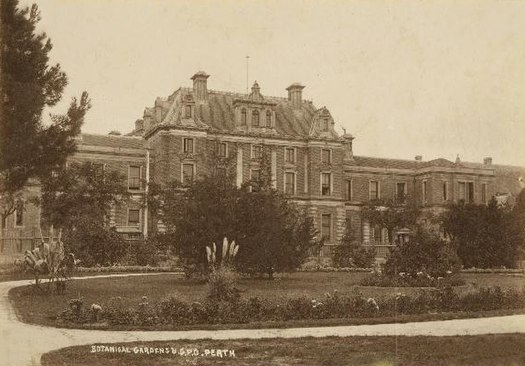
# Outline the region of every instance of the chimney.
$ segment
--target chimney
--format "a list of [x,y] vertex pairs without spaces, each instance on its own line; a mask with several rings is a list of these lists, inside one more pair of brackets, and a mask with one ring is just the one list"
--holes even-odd
[[416,154],[415,159],[417,162],[421,162],[423,158],[421,155],[417,155]]
[[203,101],[207,100],[208,95],[207,90],[207,80],[209,76],[208,74],[207,74],[203,71],[199,71],[191,77],[191,80],[193,80],[193,88],[194,96],[197,101]]
[[108,135],[113,136],[121,136],[121,132],[114,130],[113,130],[109,132]]
[[485,157],[483,160],[483,164],[486,165],[492,165],[492,157]]
[[300,108],[302,104],[302,90],[306,86],[304,86],[299,83],[293,83],[287,88],[286,89],[288,92],[288,99],[292,104],[294,108]]

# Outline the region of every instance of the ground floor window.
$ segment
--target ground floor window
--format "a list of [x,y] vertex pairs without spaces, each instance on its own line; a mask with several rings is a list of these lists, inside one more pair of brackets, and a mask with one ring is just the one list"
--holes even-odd
[[140,223],[140,209],[129,209],[128,212],[128,226],[138,226]]
[[330,214],[322,214],[321,219],[321,236],[325,241],[326,242],[330,242],[332,238],[331,232],[332,224],[332,215]]

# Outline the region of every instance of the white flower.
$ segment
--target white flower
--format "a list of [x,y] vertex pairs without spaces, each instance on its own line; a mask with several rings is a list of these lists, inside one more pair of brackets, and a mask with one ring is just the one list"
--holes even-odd
[[446,274],[452,274],[452,273],[449,269],[448,271],[447,269]]
[[399,272],[399,276],[403,277],[407,274],[405,272]]
[[367,303],[371,306],[375,308],[377,312],[379,309],[379,307],[377,303],[374,298],[368,298]]
[[96,312],[100,312],[102,311],[102,307],[98,304],[92,304],[91,307],[91,311]]

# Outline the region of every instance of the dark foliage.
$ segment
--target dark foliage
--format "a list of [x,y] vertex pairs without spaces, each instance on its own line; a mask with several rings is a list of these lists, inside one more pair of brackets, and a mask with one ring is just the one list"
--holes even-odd
[[461,267],[461,263],[457,255],[455,248],[447,241],[439,237],[436,233],[427,230],[420,227],[416,229],[415,233],[409,237],[408,242],[398,244],[391,252],[384,266],[384,273],[388,276],[397,276],[401,271],[411,277],[416,277],[420,271],[432,277],[444,277],[449,273],[457,273]]
[[355,234],[352,229],[351,221],[347,219],[346,224],[345,233],[341,241],[341,244],[337,246],[333,249],[332,262],[335,267],[344,268],[371,268],[375,260],[375,250],[372,248],[364,248],[355,238]]
[[74,137],[79,134],[85,113],[91,107],[87,93],[83,92],[80,100],[73,99],[66,114],[51,116],[52,123],[48,125],[43,124],[41,117],[44,108],[54,106],[60,101],[63,90],[67,83],[67,77],[58,64],[49,66],[49,53],[52,48],[51,40],[44,34],[36,34],[36,27],[41,18],[37,5],[20,10],[17,0],[6,0],[1,2],[0,15],[2,50],[0,87],[1,102],[0,119],[0,196],[4,217],[14,212],[16,201],[15,196],[30,178],[36,178],[48,173],[51,169],[64,164],[66,158],[74,152],[76,147]]
[[475,267],[479,268],[514,267],[523,250],[525,221],[524,209],[519,204],[513,209],[507,206],[498,205],[494,199],[487,205],[467,204],[462,201],[449,206],[448,211],[444,213],[442,218],[444,230],[457,248],[458,254],[465,268]]

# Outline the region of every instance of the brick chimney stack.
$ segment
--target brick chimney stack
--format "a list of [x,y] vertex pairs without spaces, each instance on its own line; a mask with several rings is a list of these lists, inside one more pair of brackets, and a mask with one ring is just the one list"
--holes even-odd
[[302,90],[306,87],[298,83],[293,83],[287,88],[286,89],[288,92],[288,100],[292,102],[293,107],[297,109],[301,107],[302,105]]
[[486,165],[492,165],[492,157],[485,157],[483,160],[483,164]]
[[416,154],[415,159],[417,162],[421,162],[423,158],[421,155],[417,155]]
[[194,96],[197,101],[205,101],[208,99],[207,84],[207,80],[210,75],[207,74],[203,71],[199,71],[191,77],[191,80],[193,80],[193,88]]

